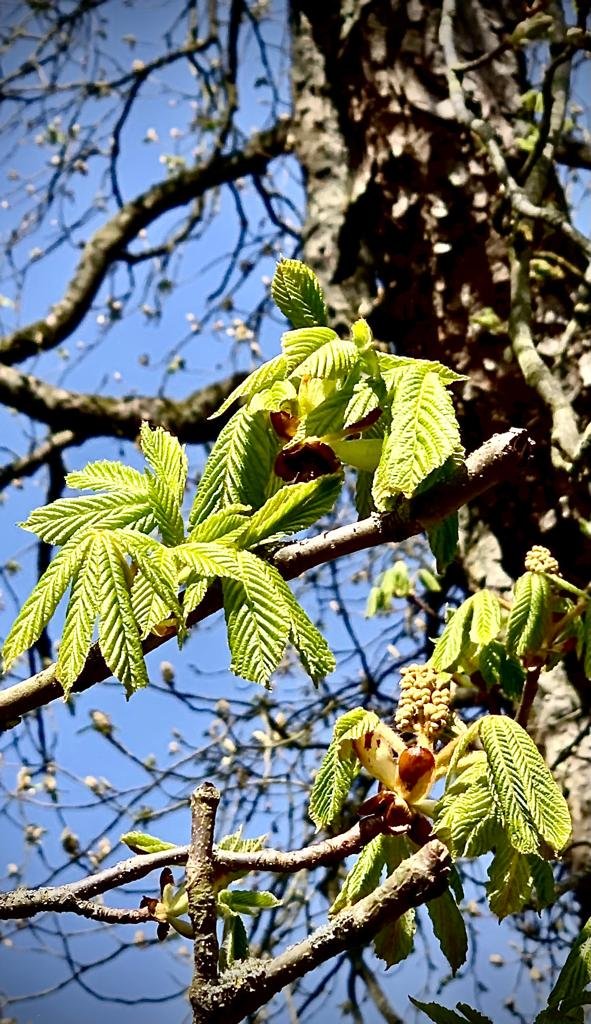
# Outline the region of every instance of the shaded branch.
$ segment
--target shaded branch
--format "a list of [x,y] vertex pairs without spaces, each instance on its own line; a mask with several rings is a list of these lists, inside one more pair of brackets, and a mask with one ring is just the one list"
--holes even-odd
[[52,385],[32,375],[23,373],[11,367],[0,367],[0,402],[46,424],[54,431],[72,431],[84,438],[104,436],[133,440],[137,438],[142,421],[147,420],[168,429],[183,442],[202,443],[216,439],[222,424],[207,419],[245,377],[246,373],[238,373],[193,392],[184,399],[176,400],[164,397],[142,396],[113,397],[72,391]]
[[[310,539],[288,544],[274,555],[272,562],[287,580],[295,578],[309,569],[349,554],[385,543],[402,541],[422,532],[502,481],[508,480],[516,473],[531,445],[526,430],[514,428],[504,433],[495,435],[468,457],[464,466],[451,480],[401,505],[395,512],[381,515],[374,514],[361,521],[326,532]],[[55,664],[27,679],[0,692],[0,730],[14,725],[21,715],[63,696],[63,690],[55,675]],[[79,693],[112,675],[96,644],[91,650],[83,670],[71,689]],[[214,583],[201,603],[187,619],[190,627],[222,608],[221,588]],[[143,642],[144,653],[156,649],[176,634],[175,626],[151,635]]]
[[76,329],[88,311],[111,266],[120,259],[129,243],[144,229],[165,213],[198,198],[210,189],[252,174],[263,174],[270,161],[288,151],[288,122],[282,120],[269,130],[252,135],[242,148],[226,155],[216,154],[207,164],[182,171],[157,184],[124,205],[117,214],[97,231],[85,245],[77,268],[61,300],[54,305],[46,317],[17,330],[0,342],[0,363],[12,364],[55,347]]

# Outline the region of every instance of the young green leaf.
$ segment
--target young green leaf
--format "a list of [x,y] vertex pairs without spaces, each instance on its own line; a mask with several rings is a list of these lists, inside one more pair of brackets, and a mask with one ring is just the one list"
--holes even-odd
[[394,386],[395,381],[399,379],[401,372],[411,369],[421,373],[433,372],[437,374],[442,382],[447,385],[469,379],[466,375],[459,374],[443,364],[437,361],[418,359],[411,357],[379,352],[378,359],[381,373],[390,389]]
[[479,670],[488,687],[499,686],[506,695],[513,699],[517,698],[521,695],[525,678],[525,672],[520,662],[512,655],[508,653],[503,643],[497,640],[493,640],[481,648],[478,655],[478,664]]
[[414,936],[416,929],[416,911],[412,908],[393,921],[388,923],[378,932],[373,941],[374,951],[377,957],[385,962],[387,968],[405,960],[412,952],[414,944]]
[[[104,529],[125,527],[135,525],[151,515],[151,507],[148,494],[136,496],[123,492],[108,493],[76,498],[66,498],[60,499],[32,511],[26,521],[20,525],[50,544],[66,544],[72,537],[90,527],[99,526]],[[148,532],[155,524],[142,526]]]
[[479,735],[487,757],[492,785],[506,825],[511,843],[521,854],[537,853],[542,839],[556,852],[563,849],[571,835],[571,822],[567,804],[544,760],[526,731],[509,717],[488,714],[479,722]]
[[132,608],[142,639],[146,637],[160,624],[169,618],[171,614],[171,609],[168,602],[157,593],[150,582],[142,572],[138,571],[133,580],[131,592]]
[[332,916],[342,909],[351,906],[370,893],[378,886],[386,857],[384,846],[385,836],[379,835],[370,841],[364,848],[352,868],[348,873],[344,881],[341,889],[329,912]]
[[263,909],[272,909],[280,906],[282,901],[276,898],[274,894],[268,891],[224,889],[217,894],[218,903],[226,906],[235,913],[241,914],[254,915]]
[[396,386],[392,406],[392,428],[386,439],[374,482],[373,494],[377,509],[384,511],[389,507],[392,498],[400,493],[409,498],[420,483],[433,470],[442,465],[460,444],[459,429],[451,398],[437,374],[412,365],[402,372]]
[[59,648],[59,654],[56,669],[56,678],[61,682],[66,698],[69,694],[72,686],[82,670],[92,643],[95,624],[98,612],[99,596],[97,588],[98,568],[97,545],[92,536],[86,547],[85,555],[73,577],[71,592]]
[[436,642],[434,650],[429,662],[436,670],[441,671],[449,669],[455,664],[459,657],[463,647],[468,640],[473,611],[473,597],[469,597],[452,615],[446,624],[443,632]]
[[443,573],[455,558],[458,548],[459,529],[457,513],[452,513],[427,531],[427,537],[431,551],[436,560],[437,573]]
[[265,570],[269,575],[272,587],[279,592],[289,613],[289,637],[297,651],[304,668],[314,683],[318,683],[333,672],[336,667],[336,660],[326,640],[310,619],[292,593],[288,585],[274,568],[265,564]]
[[149,685],[138,627],[133,611],[129,586],[128,567],[122,550],[113,536],[102,530],[96,537],[99,576],[97,581],[100,593],[99,602],[99,642],[102,654],[113,675],[123,683],[128,697],[137,689]]
[[226,579],[223,584],[225,613],[229,644],[232,655],[232,671],[243,678],[269,686],[270,677],[282,659],[290,631],[290,619],[289,610],[280,592],[271,586],[268,572],[262,562],[249,552],[242,551],[235,553],[240,580]]
[[463,917],[449,889],[447,889],[442,895],[426,903],[426,908],[430,918],[434,934],[437,939],[442,952],[449,964],[453,974],[455,975],[466,959],[468,939]]
[[492,848],[501,834],[501,828],[496,805],[486,773],[486,762],[481,760],[476,762],[459,775],[447,788],[437,807],[434,823],[435,832],[447,846],[454,860],[464,857],[470,858],[482,855]]
[[294,533],[313,525],[320,519],[331,511],[339,495],[342,485],[342,477],[338,474],[330,474],[308,482],[296,483],[283,487],[270,498],[266,502],[251,518],[244,533],[240,539],[241,547],[251,547],[274,535]]
[[494,1024],[490,1019],[462,1002],[457,1004],[457,1009],[461,1011],[461,1014],[454,1011],[434,1002],[426,1003],[409,996],[410,1001],[428,1017],[435,1024]]
[[507,626],[507,648],[510,653],[520,656],[540,649],[546,629],[551,605],[551,585],[546,575],[536,572],[527,572],[516,580],[513,603]]
[[335,334],[334,339],[328,341],[310,354],[291,371],[290,380],[300,380],[304,377],[327,379],[333,379],[345,376],[358,364],[360,356],[357,346],[352,342],[338,338]]
[[472,615],[469,635],[472,642],[478,646],[486,644],[497,637],[501,623],[501,612],[498,598],[490,591],[484,589],[476,592],[472,598]]
[[267,422],[268,416],[265,412],[251,413],[246,407],[239,410],[222,430],[210,454],[198,487],[189,517],[189,529],[192,530],[219,509],[238,504],[245,504],[257,509],[263,505],[267,496],[266,491],[278,445],[272,437]]
[[236,962],[246,959],[249,955],[249,946],[246,932],[240,916],[227,909],[224,918],[223,936],[220,951],[220,967],[224,970],[228,969]]
[[5,672],[9,669],[18,656],[32,646],[52,617],[70,582],[85,558],[91,535],[86,533],[67,542],[52,561],[21,608],[4,642],[2,653]]
[[505,839],[498,842],[493,859],[488,870],[487,894],[492,912],[501,920],[510,915],[522,911],[531,898],[533,882],[528,856],[517,851]]
[[338,341],[339,337],[335,331],[327,327],[316,327],[299,329],[286,332],[282,335],[281,341],[282,349],[290,371],[294,370],[306,359],[319,349],[329,343]]
[[174,848],[174,844],[163,840],[148,834],[137,831],[132,831],[122,835],[119,840],[129,847],[134,853],[143,854],[150,854],[164,851]]
[[152,429],[147,422],[143,422],[140,431],[140,438],[142,450],[148,464],[156,476],[172,495],[178,505],[182,505],[187,478],[188,464],[185,449],[172,434],[160,427]]
[[128,495],[147,496],[148,492],[148,477],[143,473],[118,461],[106,460],[100,460],[87,464],[82,470],[71,472],[65,478],[66,485],[72,489],[99,491],[122,492]]
[[189,536],[189,542],[209,542],[218,540],[231,544],[235,543],[248,527],[250,506],[238,504],[228,506],[213,513],[207,518],[194,527]]
[[349,427],[359,422],[376,409],[382,409],[386,404],[386,389],[384,383],[380,380],[365,379],[356,384],[351,397],[346,407],[344,415],[344,426]]
[[277,306],[286,317],[296,328],[323,325],[327,323],[327,312],[321,288],[317,278],[313,271],[301,261],[292,259],[281,259],[277,265],[271,287],[271,294]]
[[[565,1003],[570,1003],[584,996],[591,982],[591,918],[584,926],[571,950],[561,971],[554,987],[549,996],[548,1002],[549,1008],[554,1009]],[[546,1024],[545,1019],[542,1023],[543,1014],[536,1020],[542,1024]]]
[[214,419],[222,415],[241,397],[250,397],[259,393],[270,387],[276,382],[286,377],[289,367],[285,355],[281,354],[264,363],[245,378],[230,394],[221,405],[209,418]]

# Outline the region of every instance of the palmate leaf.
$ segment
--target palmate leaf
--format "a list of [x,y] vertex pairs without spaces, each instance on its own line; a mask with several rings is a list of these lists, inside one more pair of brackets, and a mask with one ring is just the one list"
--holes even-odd
[[370,841],[364,848],[346,877],[340,891],[329,912],[332,916],[342,909],[351,906],[370,893],[377,887],[386,861],[385,842],[385,836],[379,835]]
[[275,382],[286,377],[289,369],[288,362],[283,354],[281,354],[264,363],[254,371],[231,392],[221,405],[209,418],[213,419],[222,415],[241,397],[248,398],[261,392],[272,386]]
[[269,575],[264,564],[248,551],[238,551],[236,557],[240,579],[228,579],[223,582],[224,606],[229,644],[232,656],[231,668],[234,673],[246,679],[269,686],[270,677],[282,659],[290,632],[290,621],[289,610],[280,592],[271,586]]
[[541,646],[546,629],[551,608],[551,585],[546,575],[536,572],[527,572],[516,581],[512,608],[507,625],[507,648],[512,653],[521,656],[529,652],[538,650]]
[[[140,571],[140,582],[134,579],[132,589],[132,606],[143,638],[156,624],[173,615],[178,624],[182,624],[182,613],[178,597],[179,575],[175,552],[159,543],[155,539],[123,531],[116,531],[114,535],[124,551],[132,556]],[[184,637],[182,628],[178,635],[180,642]],[[148,596],[146,583],[151,590],[153,596]]]
[[266,502],[251,518],[245,531],[239,540],[242,546],[249,547],[277,534],[289,534],[297,532],[315,524],[318,520],[331,511],[339,495],[342,485],[342,478],[340,474],[330,474],[308,482],[297,483],[283,487],[270,498]]
[[181,511],[187,477],[188,465],[185,450],[175,437],[160,427],[152,430],[146,421],[141,426],[140,437],[142,450],[146,459],[154,474],[154,478],[150,479],[150,494],[156,519],[165,543],[176,544],[182,541],[184,532]]
[[527,904],[531,898],[533,882],[530,866],[529,857],[521,853],[508,843],[506,839],[500,839],[497,843],[494,857],[488,869],[489,880],[486,887],[490,908],[500,920],[514,913],[520,912]]
[[492,640],[496,639],[501,625],[501,611],[498,597],[490,591],[484,589],[476,592],[471,599],[472,612],[469,636],[472,642],[477,646],[487,644]]
[[435,832],[447,846],[454,860],[464,857],[471,858],[479,856],[489,851],[495,844],[501,834],[501,823],[498,817],[496,804],[486,772],[486,761],[480,760],[461,773],[447,788],[444,795],[438,804],[434,824]]
[[394,496],[400,493],[407,497],[411,496],[421,482],[434,470],[443,465],[460,444],[459,429],[451,398],[437,373],[424,371],[421,367],[411,365],[402,372],[396,385],[391,409],[392,428],[385,441],[381,459],[374,479],[373,494],[377,509],[385,512]]
[[339,337],[335,331],[327,327],[318,327],[299,329],[285,332],[282,336],[281,341],[282,348],[289,370],[293,371],[306,359],[326,344],[338,341]]
[[281,259],[277,265],[271,287],[271,294],[278,308],[295,327],[309,327],[326,324],[327,312],[321,288],[317,278],[313,271],[301,261],[292,259]]
[[222,430],[209,456],[197,490],[189,518],[190,531],[203,522],[214,512],[225,507],[238,504],[247,505],[257,509],[263,505],[267,496],[266,490],[272,471],[274,459],[279,447],[272,436],[267,423],[267,414],[263,412],[251,413],[246,407],[239,410]]
[[55,677],[61,682],[66,698],[69,694],[72,686],[82,670],[92,643],[99,604],[99,591],[97,585],[99,566],[97,543],[92,536],[85,548],[84,556],[74,576],[61,639]]
[[441,895],[425,905],[430,918],[434,934],[439,944],[441,951],[447,960],[454,975],[465,961],[467,952],[467,933],[463,917],[449,889]]
[[72,537],[90,527],[97,526],[104,528],[121,528],[142,523],[142,529],[147,530],[151,528],[148,522],[152,516],[150,500],[148,495],[135,495],[120,491],[111,493],[60,499],[32,511],[26,521],[20,525],[50,544],[66,544]]
[[9,669],[17,657],[34,644],[53,615],[67,588],[85,558],[91,535],[86,533],[69,541],[57,554],[41,577],[30,595],[24,603],[12,626],[4,643],[2,653],[5,672]]
[[[145,638],[160,624],[166,621],[171,616],[171,610],[167,601],[162,598],[154,589],[151,583],[139,570],[133,581],[131,595],[133,613],[139,628],[141,639]],[[185,610],[183,604],[183,615]]]
[[241,536],[248,527],[250,506],[242,504],[235,504],[219,510],[197,525],[191,532],[188,541],[201,542],[221,541],[232,544]]
[[123,492],[128,495],[147,496],[149,484],[147,475],[118,461],[108,460],[100,460],[87,464],[82,470],[70,472],[66,477],[65,481],[67,486],[74,489],[98,491]]
[[498,804],[501,809],[510,840],[515,849],[523,853],[536,853],[542,840],[557,852],[563,849],[571,835],[571,822],[567,804],[544,760],[526,731],[510,718],[497,715],[487,715],[479,721],[479,735],[487,757],[491,782]]
[[99,644],[104,658],[113,675],[123,683],[128,697],[136,690],[147,685],[148,681],[138,626],[133,611],[129,583],[129,571],[122,549],[113,535],[106,531],[97,531],[95,542],[97,550],[99,576],[98,585],[100,593],[99,614]]

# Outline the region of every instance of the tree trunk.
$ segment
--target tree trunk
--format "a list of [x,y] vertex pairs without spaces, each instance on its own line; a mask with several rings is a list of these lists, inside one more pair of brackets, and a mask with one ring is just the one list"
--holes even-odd
[[[551,459],[549,411],[535,391],[525,383],[503,327],[510,309],[509,250],[512,230],[510,210],[481,146],[456,120],[449,96],[438,38],[440,6],[413,0],[293,0],[292,11],[294,45],[293,76],[296,151],[305,171],[308,207],[303,256],[321,277],[338,330],[358,315],[366,315],[377,337],[400,354],[439,359],[470,377],[457,402],[465,445],[470,451],[494,432],[525,425],[536,442],[535,455],[518,480],[496,490],[495,500],[471,508],[466,518],[466,553],[463,568],[470,583],[504,588],[523,571],[524,554],[536,542],[551,548],[567,578],[585,586],[591,575],[591,545],[585,543],[574,513],[589,518],[588,481],[555,467]],[[525,51],[507,47],[464,78],[470,102],[493,127],[514,173],[525,158],[516,141],[526,128],[520,97],[529,87]],[[564,350],[561,340],[580,280],[576,273],[534,284],[534,322],[539,349],[581,415],[586,398],[579,362],[588,340],[580,330]],[[506,0],[459,3],[454,36],[461,60],[467,61],[494,50],[520,18]],[[589,702],[574,668],[569,678],[563,675],[547,695],[540,723],[555,730],[561,707],[576,705],[577,735],[588,722]],[[555,252],[583,273],[580,255],[551,229],[534,226],[533,250]],[[591,823],[580,800],[573,801],[577,868],[590,864]],[[564,779],[573,771],[587,783],[588,764],[577,761],[577,742],[559,766]],[[500,320],[492,331],[475,324],[473,316],[491,308]],[[554,174],[546,197],[563,206],[563,197]],[[552,737],[553,757],[557,757],[555,731]]]

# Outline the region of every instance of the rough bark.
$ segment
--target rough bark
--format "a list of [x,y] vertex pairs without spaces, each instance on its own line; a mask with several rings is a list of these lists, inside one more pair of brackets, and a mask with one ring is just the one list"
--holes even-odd
[[[341,330],[359,313],[368,317],[376,336],[401,354],[440,359],[471,377],[458,404],[465,444],[474,448],[492,429],[505,430],[509,424],[528,427],[537,449],[517,484],[496,490],[494,500],[475,504],[465,524],[466,556],[463,568],[470,583],[506,588],[523,570],[523,556],[532,543],[544,543],[556,554],[565,576],[584,586],[591,576],[591,545],[584,541],[577,518],[590,518],[588,477],[552,463],[552,413],[513,355],[506,330],[495,333],[475,326],[472,317],[488,306],[505,322],[510,316],[510,248],[515,242],[511,211],[482,145],[458,121],[450,100],[438,37],[441,6],[410,0],[330,0],[322,4],[298,0],[292,3],[293,34],[294,146],[306,175],[308,210],[303,254],[325,283],[331,310]],[[493,127],[513,175],[525,159],[515,140],[523,130],[519,96],[529,87],[524,51],[498,47],[521,16],[508,1],[457,4],[454,41],[462,62],[498,51],[462,79],[469,106]],[[590,342],[587,329],[567,330],[586,264],[580,252],[548,225],[536,224],[532,232],[532,253],[549,250],[565,258],[574,270],[561,279],[533,285],[533,321],[537,350],[566,395],[582,430],[589,401],[583,366]],[[548,694],[540,725],[555,727],[562,705],[576,703],[577,730],[585,732],[589,703],[573,671]],[[573,801],[578,871],[590,863],[591,823],[581,800]],[[573,772],[589,781],[576,744],[561,766],[566,779]],[[556,176],[551,168],[542,200],[566,209]],[[564,733],[552,742],[565,745],[573,739]]]

